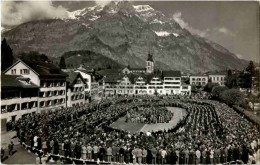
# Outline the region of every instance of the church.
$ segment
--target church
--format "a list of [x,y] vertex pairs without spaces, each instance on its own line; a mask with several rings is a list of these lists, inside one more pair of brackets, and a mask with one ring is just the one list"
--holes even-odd
[[154,62],[153,57],[149,52],[148,55],[146,62],[146,68],[132,68],[128,65],[127,67],[122,70],[123,74],[138,73],[154,73]]

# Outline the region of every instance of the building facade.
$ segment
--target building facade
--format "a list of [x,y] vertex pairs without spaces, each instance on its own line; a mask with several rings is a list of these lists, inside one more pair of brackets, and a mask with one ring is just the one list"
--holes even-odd
[[224,73],[212,73],[208,74],[208,76],[209,80],[213,83],[216,83],[220,85],[220,86],[224,86],[225,84],[226,78],[226,74]]
[[17,75],[30,79],[29,81],[33,83],[37,86],[39,87],[38,103],[37,108],[38,112],[45,110],[48,110],[58,108],[66,107],[66,74],[62,72],[59,68],[49,63],[44,62],[40,61],[23,61],[19,60],[10,67],[4,72],[7,75]]
[[200,86],[205,86],[208,82],[208,76],[207,75],[203,75],[197,74],[199,75],[191,75],[190,78],[190,83],[191,85]]
[[14,122],[18,119],[29,114],[36,113],[37,109],[38,101],[38,93],[39,87],[33,83],[27,78],[21,77],[22,76],[8,75],[3,75],[2,73],[1,78],[1,118],[2,130],[6,130],[6,123],[11,121]]
[[68,72],[67,83],[67,107],[80,106],[81,106],[86,103],[85,96],[85,82],[83,78],[80,73],[74,72],[70,72],[69,74]]

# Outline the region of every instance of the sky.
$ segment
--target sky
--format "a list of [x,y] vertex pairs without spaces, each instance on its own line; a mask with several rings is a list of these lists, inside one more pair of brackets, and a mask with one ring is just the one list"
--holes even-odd
[[[133,1],[133,5],[141,5],[145,4],[149,5],[155,9],[163,12],[166,16],[174,18],[177,23],[179,23],[182,28],[188,29],[191,33],[196,34],[211,40],[225,47],[240,58],[260,62],[259,45],[260,45],[259,34],[259,2],[253,1],[212,1],[214,2],[206,1]],[[43,1],[39,2],[31,1],[14,2],[6,1],[2,1],[1,8],[1,21],[2,27],[0,28],[16,25],[33,20],[39,20],[49,18],[63,18],[67,16],[66,11],[72,11],[96,5],[104,5],[109,2],[103,1]]]

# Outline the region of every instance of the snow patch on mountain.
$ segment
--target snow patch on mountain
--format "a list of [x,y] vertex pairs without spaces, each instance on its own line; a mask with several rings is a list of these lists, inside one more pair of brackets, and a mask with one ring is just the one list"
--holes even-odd
[[92,18],[88,20],[93,21],[94,21],[100,18],[100,16],[92,15]]
[[176,38],[177,37],[180,35],[176,33],[170,33],[166,31],[153,31],[155,32],[157,36],[161,37],[165,37],[171,35],[169,34],[173,34]]
[[67,12],[68,14],[68,18],[71,19],[77,19],[79,15],[80,17],[82,14],[86,9],[87,8],[83,8],[83,9],[76,10],[72,12]]
[[159,23],[162,24],[166,22],[163,22],[157,19],[155,19],[151,22],[149,23],[151,24],[155,23]]
[[137,12],[141,12],[153,10],[151,11],[155,10],[154,9],[148,5],[135,5],[133,6]]

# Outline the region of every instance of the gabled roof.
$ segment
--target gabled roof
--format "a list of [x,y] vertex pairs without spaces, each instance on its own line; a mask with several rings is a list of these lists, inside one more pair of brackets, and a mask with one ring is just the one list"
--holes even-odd
[[27,67],[39,76],[42,77],[56,77],[56,78],[60,77],[65,78],[66,76],[66,74],[65,73],[61,71],[61,69],[54,65],[48,62],[36,61],[19,60],[16,62],[3,73],[5,73],[12,68],[17,64],[20,62],[27,66]]
[[27,80],[20,76],[14,75],[9,75],[1,74],[1,88],[39,88],[39,87],[31,82],[29,83],[31,84],[26,84],[22,82],[18,81],[21,80]]
[[213,72],[209,72],[206,74],[211,75],[227,75],[227,72],[226,71],[222,71],[218,72],[219,71],[215,71]]
[[97,73],[103,76],[105,76],[109,74],[117,74],[121,73],[122,70],[120,69],[106,69],[104,70],[96,71]]
[[181,72],[179,71],[173,71],[169,70],[171,71],[162,71],[163,78],[164,77],[181,77]]
[[66,78],[66,82],[70,83],[67,85],[71,86],[74,85],[77,79],[78,78],[79,78],[85,83],[84,79],[83,78],[79,72],[71,72],[67,73],[68,75]]

